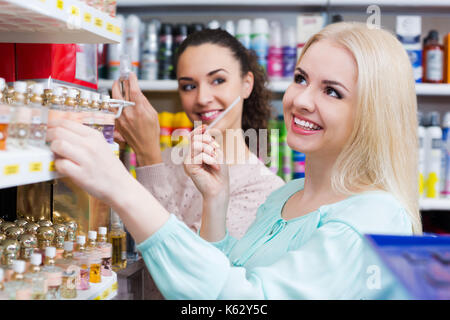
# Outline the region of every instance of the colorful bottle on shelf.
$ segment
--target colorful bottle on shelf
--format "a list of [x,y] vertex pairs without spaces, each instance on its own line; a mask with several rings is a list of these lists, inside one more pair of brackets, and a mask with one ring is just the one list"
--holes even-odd
[[91,93],[89,91],[83,90],[80,95],[80,102],[79,106],[81,114],[81,122],[85,125],[91,128],[94,124],[94,115],[91,109],[90,104]]
[[47,247],[45,250],[45,259],[44,266],[42,270],[45,274],[47,278],[48,290],[46,299],[51,300],[60,300],[60,289],[62,282],[62,274],[63,270],[59,267],[55,266],[55,262],[56,248],[54,247]]
[[6,100],[7,86],[4,78],[0,78],[0,150],[6,150],[6,143],[8,135],[8,129],[10,122],[10,107],[7,103]]
[[118,215],[113,210],[111,213],[111,226],[109,236],[109,241],[112,245],[112,270],[117,271],[126,267],[127,261],[126,236],[126,232],[124,231],[122,223]]
[[296,36],[295,29],[293,26],[289,26],[284,30],[283,35],[283,46],[282,53],[283,59],[282,57],[283,62],[282,75],[285,78],[291,78],[293,77],[297,59]]
[[172,146],[172,138],[173,126],[174,114],[169,112],[162,112],[158,114],[158,115],[160,127],[160,145],[161,151]]
[[163,80],[173,79],[174,71],[173,60],[173,25],[166,23],[162,23],[159,36],[159,43],[158,66],[158,79]]
[[101,265],[102,263],[101,256],[98,250],[92,250],[88,253],[89,259],[89,282],[92,283],[100,283],[101,281]]
[[108,95],[102,95],[102,102],[100,108],[103,114],[104,123],[103,130],[103,134],[105,138],[108,143],[113,143],[114,141],[114,132],[115,116],[114,112],[111,111],[111,108],[109,104],[110,96]]
[[27,86],[26,82],[20,81],[16,81],[14,84],[14,99],[12,105],[11,120],[9,128],[8,136],[8,144],[15,147],[24,148],[27,146],[29,136],[30,132],[31,120],[31,108],[26,104],[27,98]]
[[251,48],[256,54],[258,58],[258,62],[261,67],[265,70],[267,70],[267,59],[269,44],[269,25],[267,20],[263,18],[258,18],[253,21],[251,39]]
[[63,224],[55,224],[52,226],[55,231],[54,245],[56,249],[56,257],[58,260],[61,256],[62,257],[64,246],[65,237],[67,232],[66,226]]
[[45,254],[46,247],[50,247],[55,236],[55,232],[53,228],[49,226],[42,226],[37,229],[37,233],[36,236],[38,240],[38,248],[39,248],[38,252],[42,254]]
[[66,235],[66,241],[70,241],[75,242],[76,240],[76,232],[78,228],[78,224],[74,221],[69,221],[64,223],[66,227],[67,232]]
[[432,83],[444,83],[444,46],[439,43],[439,33],[435,30],[431,30],[427,38],[426,44],[423,49],[423,82]]
[[101,266],[101,272],[102,276],[112,276],[112,244],[107,242],[107,228],[105,227],[99,227],[98,232],[97,247],[99,250],[101,254],[102,265]]
[[63,270],[62,276],[61,293],[61,297],[67,299],[73,299],[77,297],[77,283],[76,285],[77,274],[75,270],[72,270],[68,269],[64,271]]
[[45,145],[45,139],[47,127],[48,115],[48,108],[43,105],[43,96],[44,90],[42,84],[36,83],[32,88],[32,94],[29,105],[30,105],[32,115],[31,124],[31,130],[29,140],[29,144],[35,146],[41,146]]
[[141,78],[144,80],[158,80],[158,24],[155,19],[147,25],[146,38],[144,44],[143,53],[142,51]]
[[10,280],[13,273],[13,261],[17,259],[17,256],[20,246],[19,242],[17,240],[9,239],[5,239],[2,243],[3,250],[2,255],[1,267],[4,269],[5,275],[4,277],[6,282]]
[[75,262],[79,269],[79,277],[76,283],[78,291],[79,290],[87,290],[90,288],[89,279],[89,257],[84,251],[82,252],[76,252],[73,254],[73,258]]
[[77,244],[76,251],[79,252],[85,252],[86,248],[85,243],[86,245],[86,237],[83,235],[78,235],[76,238]]
[[88,237],[87,246],[87,250],[95,249],[97,245],[97,240],[96,242],[97,236],[97,232],[92,230],[88,231]]
[[30,261],[31,256],[34,252],[34,251],[37,247],[37,239],[35,235],[31,234],[23,234],[19,236],[17,240],[19,241],[20,245],[20,259],[24,260],[25,261]]
[[13,267],[14,273],[13,273],[10,281],[6,283],[5,288],[10,300],[31,300],[32,296],[32,288],[30,284],[25,281],[25,275],[24,277],[25,269],[25,261],[21,260],[15,260],[13,263]]
[[268,55],[268,63],[267,72],[268,76],[272,79],[281,79],[283,76],[283,59],[282,36],[281,23],[277,21],[272,21],[270,24],[270,33]]
[[32,292],[31,297],[32,300],[45,300],[46,298],[48,288],[47,287],[47,279],[45,273],[41,269],[40,265],[42,264],[42,255],[37,253],[32,253],[30,260],[31,266],[28,273],[25,274],[25,281],[31,285]]

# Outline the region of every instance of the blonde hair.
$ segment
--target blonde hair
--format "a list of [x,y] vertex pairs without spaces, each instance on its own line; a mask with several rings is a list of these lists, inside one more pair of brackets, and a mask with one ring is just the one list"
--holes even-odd
[[388,31],[380,29],[369,29],[364,23],[350,22],[341,22],[329,25],[309,39],[302,51],[299,61],[312,44],[323,39],[329,39],[349,50],[353,55],[357,65],[358,72],[357,89],[358,95],[354,126],[350,137],[337,159],[333,169],[332,186],[335,191],[345,194],[352,194],[373,189],[383,190],[391,193],[404,205],[411,220],[414,234],[422,234],[422,227],[419,209],[418,176],[417,104],[413,73],[411,64],[406,52],[399,41]]

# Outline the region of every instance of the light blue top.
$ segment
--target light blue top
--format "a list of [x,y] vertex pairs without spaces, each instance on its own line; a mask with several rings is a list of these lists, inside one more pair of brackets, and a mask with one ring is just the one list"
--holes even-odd
[[405,209],[391,194],[381,191],[368,192],[352,196],[342,201],[320,207],[315,211],[294,219],[284,220],[281,216],[282,209],[289,197],[303,188],[304,178],[290,182],[272,193],[258,210],[256,219],[242,239],[238,241],[227,234],[223,240],[213,243],[207,242],[189,229],[173,215],[160,229],[137,246],[155,282],[163,295],[168,299],[401,299],[410,298],[369,246],[363,234],[412,235],[412,225]]

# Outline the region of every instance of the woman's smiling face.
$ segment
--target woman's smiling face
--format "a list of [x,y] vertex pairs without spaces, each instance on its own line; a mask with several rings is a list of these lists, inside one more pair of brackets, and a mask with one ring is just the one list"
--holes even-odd
[[331,40],[324,39],[312,44],[305,53],[295,70],[294,81],[288,88],[283,98],[284,117],[288,133],[287,138],[288,145],[293,149],[306,154],[317,154],[337,157],[351,134],[353,126],[357,95],[357,66],[353,56],[349,51]]

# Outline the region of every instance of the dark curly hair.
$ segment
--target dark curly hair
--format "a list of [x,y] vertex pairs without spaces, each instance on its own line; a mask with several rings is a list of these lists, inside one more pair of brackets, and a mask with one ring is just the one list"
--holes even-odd
[[198,46],[204,44],[214,44],[229,49],[240,65],[242,78],[249,72],[253,72],[254,82],[252,91],[249,97],[243,101],[242,128],[244,132],[248,129],[255,129],[258,135],[260,129],[267,129],[269,119],[271,118],[272,108],[271,103],[272,97],[272,93],[267,87],[268,78],[263,68],[258,63],[257,55],[251,50],[246,49],[238,40],[226,31],[219,29],[203,29],[205,30],[195,32],[189,35],[181,44],[177,51],[174,64],[176,69],[180,55],[190,46]]

